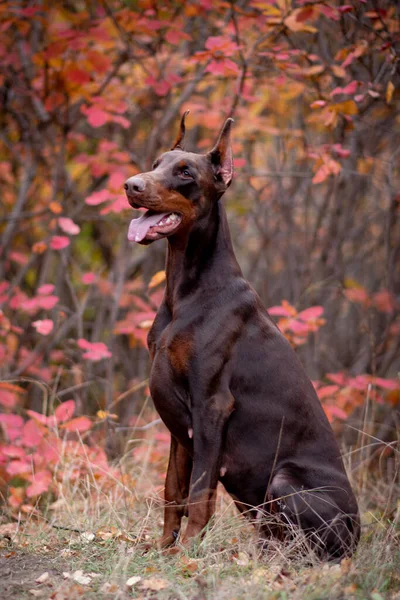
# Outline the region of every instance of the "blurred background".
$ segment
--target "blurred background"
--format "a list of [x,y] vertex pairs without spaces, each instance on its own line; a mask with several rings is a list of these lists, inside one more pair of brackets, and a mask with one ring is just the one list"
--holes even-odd
[[[224,198],[237,255],[244,272],[301,356],[335,429],[353,440],[354,432],[369,412],[371,433],[387,444],[395,438],[399,414],[400,324],[399,312],[400,290],[400,36],[398,3],[387,0],[312,1],[266,0],[237,1],[201,0],[174,1],[126,0],[52,2],[44,0],[0,4],[0,377],[0,406],[4,435],[10,437],[12,415],[26,416],[26,409],[45,414],[62,401],[73,399],[77,415],[87,415],[104,424],[109,437],[131,425],[144,406],[149,368],[145,338],[163,294],[165,241],[144,248],[127,242],[127,230],[132,214],[122,190],[125,178],[147,169],[159,153],[169,149],[177,133],[181,113],[188,109],[186,148],[203,153],[211,148],[226,116],[234,117],[235,180]],[[109,455],[118,452],[109,442]]]

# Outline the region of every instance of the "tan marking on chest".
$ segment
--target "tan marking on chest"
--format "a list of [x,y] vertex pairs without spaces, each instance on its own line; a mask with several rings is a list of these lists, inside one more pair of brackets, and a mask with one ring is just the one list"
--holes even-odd
[[173,370],[181,374],[188,371],[193,345],[193,340],[190,334],[184,333],[186,334],[179,334],[174,337],[171,343],[168,344],[168,356]]

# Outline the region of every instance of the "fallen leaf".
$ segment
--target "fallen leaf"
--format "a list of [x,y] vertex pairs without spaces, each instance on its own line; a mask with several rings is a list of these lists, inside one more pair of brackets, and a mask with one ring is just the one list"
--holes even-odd
[[121,533],[121,531],[114,527],[111,527],[107,529],[99,529],[96,533],[96,537],[102,540],[103,541],[107,541],[113,539],[118,538]]
[[17,533],[18,529],[18,523],[8,523],[6,524],[0,525],[0,536],[7,537],[5,538],[10,538]]
[[154,591],[158,591],[164,589],[169,586],[169,583],[165,580],[161,578],[155,578],[155,577],[144,581],[141,585],[141,589],[146,589]]
[[342,572],[345,574],[346,574],[349,572],[352,562],[351,558],[344,558],[340,563],[340,567]]
[[49,574],[48,572],[45,572],[40,576],[36,579],[37,584],[38,583],[43,583],[49,579]]
[[249,563],[249,557],[246,553],[242,552],[239,552],[237,558],[234,558],[234,561],[240,566],[247,566]]
[[76,570],[72,575],[72,579],[76,582],[82,585],[88,585],[91,581],[91,576],[87,575],[88,574],[85,575],[82,570]]
[[119,588],[117,584],[108,582],[106,582],[101,586],[100,590],[102,593],[111,594],[116,594],[119,590]]
[[80,536],[83,542],[88,543],[92,542],[95,538],[96,536],[93,532],[89,532],[83,532]]
[[142,580],[142,577],[140,576],[132,576],[127,580],[125,585],[128,587],[132,587],[140,581]]
[[193,574],[197,571],[199,566],[197,561],[193,560],[190,559],[185,556],[181,556],[180,562],[182,566],[182,571],[186,573]]

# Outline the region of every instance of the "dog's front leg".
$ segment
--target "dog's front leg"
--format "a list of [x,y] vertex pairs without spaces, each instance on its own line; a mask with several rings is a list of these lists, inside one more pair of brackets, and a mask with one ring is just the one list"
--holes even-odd
[[163,535],[160,542],[161,547],[165,548],[171,545],[175,542],[180,530],[181,520],[185,513],[189,491],[189,486],[192,467],[192,460],[189,454],[175,438],[171,436],[170,454],[165,487],[165,499],[164,526]]
[[233,409],[234,401],[231,393],[227,390],[215,394],[207,400],[203,402],[194,403],[192,410],[194,452],[188,504],[188,525],[182,543],[187,544],[190,539],[199,534],[209,521],[215,510],[216,493],[222,457],[224,431],[227,421]]

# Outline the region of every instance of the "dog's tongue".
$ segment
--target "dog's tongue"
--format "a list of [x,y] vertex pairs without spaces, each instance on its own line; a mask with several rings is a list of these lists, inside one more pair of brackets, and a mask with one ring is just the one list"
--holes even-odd
[[132,220],[129,226],[128,235],[128,240],[138,242],[142,241],[145,237],[148,231],[151,227],[155,225],[165,216],[170,213],[165,212],[163,213],[157,213],[149,215],[147,213],[139,218]]

